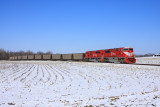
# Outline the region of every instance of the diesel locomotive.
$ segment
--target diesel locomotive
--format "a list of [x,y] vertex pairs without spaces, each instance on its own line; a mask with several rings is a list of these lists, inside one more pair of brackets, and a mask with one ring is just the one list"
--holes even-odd
[[18,56],[14,56],[10,57],[10,60],[52,60],[69,61],[67,60],[74,61],[78,61],[95,62],[99,62],[116,63],[135,63],[136,61],[134,53],[133,48],[129,47],[125,47],[121,48],[107,49],[102,50],[90,51],[85,52],[87,53],[83,53],[67,54],[60,54],[44,55],[32,55]]
[[122,48],[107,49],[103,50],[89,51],[88,50],[85,54],[85,60],[88,61],[94,61],[103,62],[118,63],[135,63],[136,61],[134,53],[133,48],[128,47],[124,47]]

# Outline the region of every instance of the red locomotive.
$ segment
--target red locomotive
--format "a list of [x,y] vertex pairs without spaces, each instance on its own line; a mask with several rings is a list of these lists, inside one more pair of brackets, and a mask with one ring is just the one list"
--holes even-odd
[[118,63],[135,63],[136,61],[134,54],[133,48],[125,47],[123,48],[119,48],[109,49],[101,50],[91,51],[87,51],[85,54],[85,60],[88,61],[94,61],[103,62]]

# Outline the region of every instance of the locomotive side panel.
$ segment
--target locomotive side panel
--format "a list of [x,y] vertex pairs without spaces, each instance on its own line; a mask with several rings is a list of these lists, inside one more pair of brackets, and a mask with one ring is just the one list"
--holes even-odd
[[52,54],[52,60],[61,60],[62,59],[62,55],[60,54]]
[[73,54],[62,54],[62,59],[65,60],[72,60],[73,58]]
[[43,55],[43,60],[50,60],[51,59],[51,55]]
[[34,60],[34,55],[28,55],[28,59],[30,60]]
[[101,59],[102,55],[101,50],[96,50],[98,51],[87,51],[85,54],[85,61],[97,62],[101,62]]
[[35,59],[37,60],[41,60],[42,59],[42,55],[35,55]]

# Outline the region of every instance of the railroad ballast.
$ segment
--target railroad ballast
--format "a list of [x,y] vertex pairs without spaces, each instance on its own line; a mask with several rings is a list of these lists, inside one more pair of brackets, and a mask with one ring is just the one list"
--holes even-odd
[[102,50],[90,51],[85,52],[87,53],[83,53],[67,54],[60,54],[44,55],[31,55],[25,56],[27,55],[23,56],[14,56],[10,57],[10,60],[56,60],[65,61],[69,60],[78,61],[95,62],[100,62],[117,63],[135,63],[136,61],[134,53],[133,48],[129,47],[124,47],[122,48],[106,49]]

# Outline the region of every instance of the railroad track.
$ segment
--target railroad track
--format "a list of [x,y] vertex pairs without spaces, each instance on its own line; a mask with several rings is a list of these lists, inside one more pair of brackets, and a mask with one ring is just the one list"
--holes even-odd
[[141,65],[154,66],[160,66],[160,64],[144,64],[137,63],[133,64],[130,65]]
[[[160,64],[146,64],[136,63],[132,63],[134,64],[126,64],[128,65],[141,65],[154,66],[160,66]],[[110,63],[113,64],[125,64],[127,63]],[[99,62],[93,62],[96,63],[101,63]],[[106,63],[107,63],[107,62],[106,61]]]
[[[120,64],[133,65],[140,65],[153,66],[160,66],[160,64],[147,64],[135,63],[131,64],[121,63],[113,63],[109,62],[111,63],[108,62],[108,64]],[[94,63],[101,63],[99,62],[91,62]],[[107,62],[100,62],[102,63],[106,63],[107,65]],[[74,61],[73,60],[73,62],[74,62]]]

